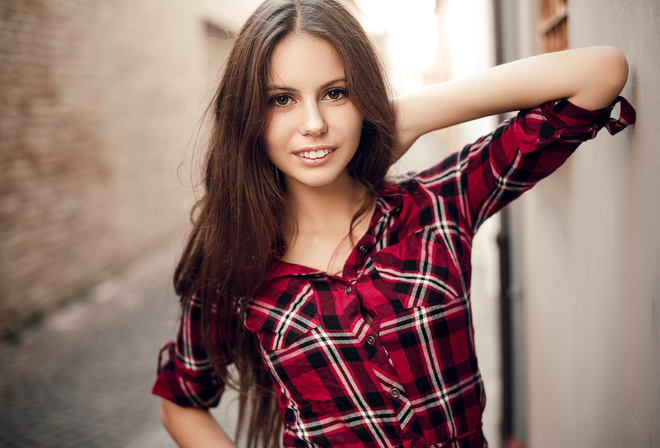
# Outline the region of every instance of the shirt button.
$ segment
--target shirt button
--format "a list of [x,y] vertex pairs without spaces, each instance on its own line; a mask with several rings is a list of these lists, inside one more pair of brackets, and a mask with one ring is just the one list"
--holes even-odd
[[349,286],[346,286],[345,291],[346,294],[349,295],[351,294],[352,290],[353,289]]
[[417,184],[416,182],[411,180],[411,181],[408,182],[404,184],[404,188],[410,193],[414,193],[415,192],[417,188]]
[[371,335],[367,337],[367,342],[368,344],[373,346],[375,343],[375,338]]
[[390,393],[391,396],[395,398],[399,397],[400,393],[400,392],[397,388],[393,388]]
[[365,245],[360,245],[358,249],[361,254],[366,254],[368,250],[367,246]]

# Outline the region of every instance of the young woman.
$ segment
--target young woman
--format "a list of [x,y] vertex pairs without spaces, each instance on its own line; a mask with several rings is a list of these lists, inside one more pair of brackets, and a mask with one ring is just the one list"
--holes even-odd
[[[268,0],[255,11],[238,35],[213,105],[214,125],[205,172],[205,194],[199,202],[193,229],[175,274],[176,291],[181,295],[183,311],[178,341],[166,344],[154,393],[164,398],[160,412],[167,430],[182,447],[233,446],[231,441],[206,409],[217,404],[227,382],[240,390],[241,420],[249,446],[450,447],[486,446],[480,422],[486,400],[475,354],[469,301],[471,241],[482,222],[561,165],[582,141],[592,138],[603,125],[614,133],[634,121],[634,111],[623,98],[621,120],[608,119],[614,102],[627,80],[627,62],[620,51],[602,46],[546,55],[501,66],[470,78],[437,85],[390,100],[376,54],[357,21],[335,0]],[[488,115],[523,109],[519,114],[483,138],[422,173],[394,182],[384,180],[388,169],[423,133]],[[235,376],[228,373],[227,365],[235,365]]]

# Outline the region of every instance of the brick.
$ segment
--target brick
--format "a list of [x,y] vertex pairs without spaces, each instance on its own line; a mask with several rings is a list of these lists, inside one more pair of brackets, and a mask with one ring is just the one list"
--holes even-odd
[[228,42],[209,47],[204,1],[158,2],[151,0],[137,0],[129,2],[81,2],[74,0],[0,1],[0,232],[0,337],[24,326],[36,315],[47,314],[65,302],[82,297],[89,288],[125,266],[129,261],[171,240],[184,238],[193,195],[177,176],[178,165],[189,166],[194,132],[212,76],[206,64],[222,57]]

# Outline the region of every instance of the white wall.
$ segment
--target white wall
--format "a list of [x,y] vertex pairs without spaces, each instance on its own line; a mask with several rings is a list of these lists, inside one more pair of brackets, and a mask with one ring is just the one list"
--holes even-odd
[[538,186],[523,199],[524,229],[523,236],[527,334],[528,443],[530,447],[643,447],[660,446],[660,221],[660,163],[658,113],[660,101],[660,2],[653,0],[582,0],[569,3],[569,44],[572,48],[594,45],[614,45],[626,52],[630,65],[629,82],[623,93],[636,106],[638,117],[636,126],[614,137],[603,130],[596,140],[584,144],[562,169]]

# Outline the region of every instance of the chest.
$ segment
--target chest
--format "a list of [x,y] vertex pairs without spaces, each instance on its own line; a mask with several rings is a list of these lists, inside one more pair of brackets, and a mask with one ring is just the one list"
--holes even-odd
[[324,233],[304,234],[298,235],[292,243],[287,245],[287,249],[282,261],[296,265],[305,266],[315,270],[327,272],[334,275],[341,275],[345,264],[351,253],[354,249],[354,245],[347,231],[333,234]]
[[379,235],[368,232],[347,250],[341,252],[342,262],[338,274],[306,265],[282,265],[282,273],[264,284],[252,303],[247,323],[249,330],[258,335],[265,349],[270,351],[283,349],[311,332],[323,332],[326,337],[343,339],[365,325],[384,336],[395,337],[410,317],[421,310],[452,314],[457,310],[467,310],[467,292],[465,279],[469,274],[469,263],[452,251],[434,226],[426,226],[402,235],[389,232]]

